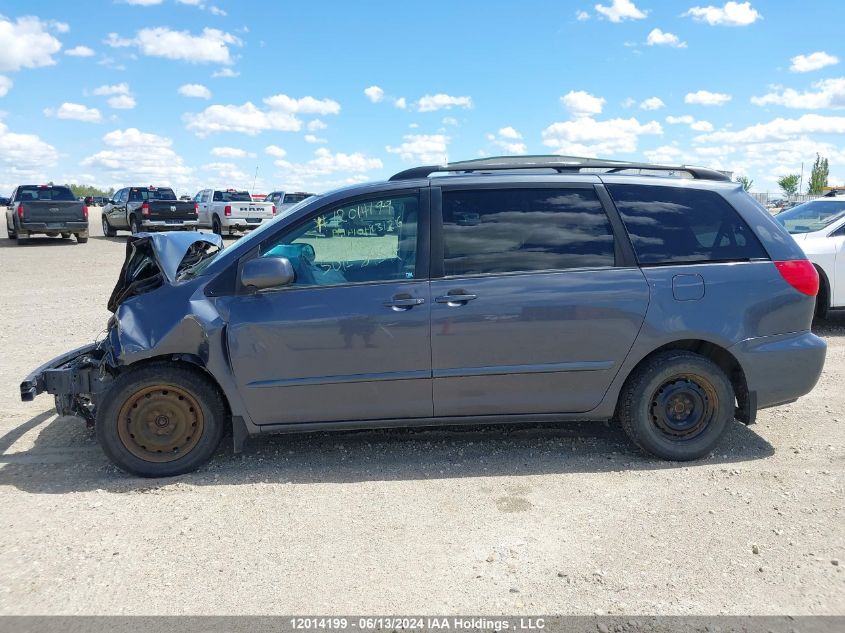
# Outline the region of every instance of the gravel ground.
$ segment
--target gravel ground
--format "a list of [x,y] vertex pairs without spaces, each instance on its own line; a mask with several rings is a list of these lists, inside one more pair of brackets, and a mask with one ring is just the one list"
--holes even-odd
[[82,422],[54,416],[48,396],[26,404],[18,400],[18,383],[35,366],[100,334],[109,315],[104,306],[123,258],[124,238],[103,239],[95,209],[90,220],[94,235],[87,246],[45,237],[25,248],[0,239],[0,530],[0,614],[288,614],[292,613],[845,614],[845,532],[843,482],[845,394],[845,314],[817,325],[829,345],[827,366],[817,389],[793,405],[762,411],[755,427],[733,426],[717,455],[682,467],[645,458],[633,450],[618,427],[599,424],[317,434],[252,439],[245,453],[235,456],[227,444],[201,472],[154,482],[126,476],[108,463]]

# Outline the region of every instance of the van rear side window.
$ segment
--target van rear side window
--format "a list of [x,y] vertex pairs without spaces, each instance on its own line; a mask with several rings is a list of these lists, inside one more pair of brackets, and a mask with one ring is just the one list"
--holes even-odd
[[617,207],[632,241],[639,263],[645,265],[703,262],[723,262],[768,259],[768,255],[755,235],[744,221],[724,198],[712,191],[676,187],[609,184],[607,188]]

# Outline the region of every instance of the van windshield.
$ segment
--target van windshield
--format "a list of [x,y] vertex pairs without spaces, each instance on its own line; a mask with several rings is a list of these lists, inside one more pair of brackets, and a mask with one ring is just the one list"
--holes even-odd
[[845,200],[839,201],[820,201],[816,200],[804,203],[774,216],[791,234],[803,234],[822,230],[845,216]]

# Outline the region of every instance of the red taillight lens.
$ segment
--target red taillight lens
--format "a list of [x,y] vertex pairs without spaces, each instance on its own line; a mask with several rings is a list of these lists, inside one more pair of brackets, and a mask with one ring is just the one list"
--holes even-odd
[[797,290],[809,296],[816,296],[819,289],[819,277],[818,272],[813,264],[807,260],[791,260],[787,261],[775,261],[774,263],[784,280]]
[[195,202],[194,205],[194,211],[195,215],[198,215],[198,210],[199,206],[198,203]]
[[151,215],[150,214],[150,207],[148,202],[143,202],[141,207],[142,213],[142,215],[147,216]]
[[274,205],[272,205],[272,215],[275,216],[277,211],[276,206]]
[[24,208],[22,204],[18,206],[17,210],[17,214],[20,219],[22,219],[24,215]]
[[230,205],[226,205],[224,208],[224,215],[227,216],[231,216],[232,210]]
[[88,219],[89,213],[88,208],[87,206],[83,206],[82,209],[84,218],[87,219]]

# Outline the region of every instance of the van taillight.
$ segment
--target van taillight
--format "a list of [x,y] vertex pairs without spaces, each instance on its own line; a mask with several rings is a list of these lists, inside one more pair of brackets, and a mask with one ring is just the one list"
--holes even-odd
[[147,216],[151,215],[150,214],[150,207],[148,202],[143,202],[141,207],[142,213],[142,215]]
[[194,214],[197,215],[198,215],[198,211],[199,207],[198,203],[195,202],[194,205]]
[[276,206],[274,205],[272,205],[272,215],[275,216],[277,211]]
[[231,216],[232,210],[230,205],[226,205],[224,208],[224,215],[228,217],[229,216]]
[[17,214],[20,219],[22,219],[24,215],[24,208],[22,204],[20,204],[17,209]]
[[82,208],[83,213],[83,217],[87,220],[88,218],[88,214],[89,214],[87,205],[86,207],[84,204]]
[[816,296],[819,289],[819,277],[818,272],[813,264],[808,260],[791,260],[787,261],[775,261],[774,263],[784,280],[797,290],[809,296]]

